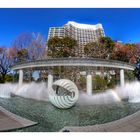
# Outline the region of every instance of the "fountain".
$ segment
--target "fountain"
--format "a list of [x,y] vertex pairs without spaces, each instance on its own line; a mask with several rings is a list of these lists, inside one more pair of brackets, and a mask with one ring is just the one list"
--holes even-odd
[[116,87],[115,92],[116,90],[117,95],[122,99],[128,99],[129,102],[140,102],[140,82],[136,81],[134,82],[124,84],[126,85],[122,87]]
[[47,90],[48,92],[46,85],[46,83],[37,83],[34,82],[30,83],[26,83],[21,85],[17,84],[5,83],[7,84],[0,84],[0,89],[3,89],[0,92],[0,97],[6,98],[10,98],[12,94],[13,95],[19,96],[21,97],[33,99],[40,100],[48,101],[49,100]]
[[[39,122],[37,126],[21,129],[23,130],[15,130],[18,131],[25,131],[29,132],[40,131],[58,131],[65,126],[82,126],[89,125],[100,124],[112,121],[117,120],[124,117],[134,113],[140,109],[140,95],[140,82],[136,81],[134,82],[128,83],[123,86],[118,86],[115,88],[101,93],[90,95],[80,92],[79,97],[76,103],[71,105],[75,105],[70,109],[63,110],[55,107],[49,102],[49,91],[47,87],[47,83],[41,82],[43,83],[37,83],[33,82],[29,83],[25,83],[21,85],[17,84],[12,84],[8,83],[0,85],[0,106],[2,106],[16,114],[34,121]],[[54,91],[57,92],[57,96],[65,95],[66,88],[60,87],[59,84],[54,82]],[[74,96],[68,90],[68,94],[72,97]],[[10,97],[13,93],[16,97]],[[129,102],[123,102],[126,98]]]
[[17,85],[8,83],[4,84],[0,84],[0,90],[1,88],[0,93],[0,97],[3,98],[10,98],[13,92]]
[[[122,101],[120,100],[128,99],[129,102],[140,102],[140,82],[136,81],[129,83],[127,83],[123,86],[118,86],[114,89],[108,90],[104,92],[96,94],[90,95],[85,94],[87,93],[81,93],[79,94],[79,98],[77,102],[77,104],[85,105],[100,104],[109,104],[114,103]],[[26,98],[34,99],[39,100],[45,101],[49,101],[49,92],[47,86],[47,84],[43,82],[39,83],[32,82],[30,83],[25,83],[21,85],[15,84],[5,83],[7,84],[0,84],[0,89],[1,89],[0,93],[0,97],[5,98],[10,98],[11,94],[12,94]]]

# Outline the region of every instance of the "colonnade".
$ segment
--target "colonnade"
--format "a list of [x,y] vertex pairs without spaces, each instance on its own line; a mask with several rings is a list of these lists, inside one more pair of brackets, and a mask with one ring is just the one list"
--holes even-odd
[[[86,90],[88,95],[92,95],[93,94],[92,85],[93,85],[92,82],[92,75],[90,70],[89,69],[86,73]],[[53,73],[50,69],[48,72],[48,88],[52,86],[53,80]],[[124,86],[125,82],[124,77],[124,69],[120,69],[120,85],[123,86]],[[22,85],[23,81],[23,71],[21,68],[19,71],[19,85]]]

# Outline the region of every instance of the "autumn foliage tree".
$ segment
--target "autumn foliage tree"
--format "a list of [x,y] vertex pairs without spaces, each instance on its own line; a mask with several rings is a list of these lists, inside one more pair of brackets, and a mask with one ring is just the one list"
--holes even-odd
[[116,43],[112,53],[112,59],[126,62],[134,64],[140,55],[140,48],[135,44],[124,44]]
[[128,62],[129,60],[127,56],[128,51],[128,47],[124,47],[124,45],[119,43],[116,43],[112,53],[112,59],[115,60],[121,61]]

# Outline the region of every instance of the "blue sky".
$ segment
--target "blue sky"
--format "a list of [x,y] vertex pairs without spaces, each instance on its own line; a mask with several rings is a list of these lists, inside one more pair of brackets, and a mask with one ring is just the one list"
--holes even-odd
[[9,9],[2,9],[1,7],[0,12],[0,45],[5,45],[10,46],[11,42],[20,34],[24,32],[39,32],[47,37],[49,27],[54,26],[60,26],[64,25],[68,21],[75,21],[81,23],[89,24],[93,24],[102,23],[103,26],[105,31],[106,36],[110,36],[112,39],[116,40],[120,40],[124,42],[140,42],[140,7],[139,9],[129,8],[119,9],[121,8],[110,8],[112,9],[106,8],[73,8],[50,8],[42,9],[37,8],[33,9],[34,8],[26,9],[13,9],[15,8]]

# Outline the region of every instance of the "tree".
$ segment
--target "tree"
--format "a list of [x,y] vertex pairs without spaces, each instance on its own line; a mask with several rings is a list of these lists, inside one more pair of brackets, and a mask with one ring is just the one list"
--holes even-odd
[[59,57],[67,57],[74,56],[74,48],[77,44],[76,40],[72,39],[74,38],[66,37],[61,38],[57,37],[52,37],[54,38],[50,38],[47,43],[48,49],[49,50],[48,53],[49,56],[58,58]]
[[110,56],[115,45],[114,41],[109,37],[100,37],[99,40],[100,45],[103,46],[105,46],[103,47],[108,49],[108,54],[110,54]]
[[25,49],[20,49],[22,50],[17,51],[17,58],[18,62],[24,62],[28,60],[29,58],[28,53],[28,49],[24,48]]
[[135,71],[134,69],[134,74],[136,78],[140,81],[140,57],[137,61]]
[[62,38],[62,42],[65,48],[66,47],[73,49],[72,48],[77,45],[77,41],[74,39],[70,37],[64,37]]
[[44,37],[39,33],[23,33],[21,34],[14,40],[12,44],[12,48],[14,48],[16,53],[16,62],[23,61],[42,59],[44,59],[46,56],[46,41],[45,37]]
[[50,38],[47,43],[48,49],[48,55],[52,57],[62,57],[62,51],[61,51],[63,47],[62,46],[62,39],[58,37],[52,37],[54,38]]
[[48,56],[45,55],[47,54],[46,49],[47,51],[46,46],[46,41],[45,37],[44,37],[39,33],[32,33],[32,38],[30,44],[28,46],[28,51],[29,59],[32,60],[39,60],[44,59]]
[[122,44],[116,43],[112,54],[114,55],[112,55],[112,59],[113,59],[121,61],[128,62],[133,64],[136,63],[137,58],[140,56],[140,48],[135,44]]
[[0,82],[3,82],[1,83],[5,82],[5,78],[6,74],[10,72],[10,67],[13,63],[13,59],[11,58],[13,58],[11,54],[8,53],[11,51],[7,51],[9,50],[5,48],[7,47],[0,47]]
[[122,44],[118,43],[116,43],[112,53],[112,59],[120,61],[128,62],[129,60],[127,56],[128,51],[128,47],[126,47]]
[[107,37],[103,37],[99,38],[99,40],[95,42],[91,42],[85,45],[84,50],[84,51],[86,55],[86,56],[90,57],[97,58],[109,59],[111,54],[114,47],[114,43],[111,38]]
[[62,39],[63,47],[64,47],[63,51],[63,55],[64,57],[75,56],[74,52],[76,51],[74,49],[76,48],[73,48],[77,46],[77,41],[74,39],[69,37],[65,37]]
[[128,49],[127,56],[129,60],[129,63],[135,64],[137,61],[137,60],[140,56],[140,47],[136,44],[126,44],[124,45],[128,47]]
[[13,40],[12,47],[17,49],[17,51],[24,49],[28,47],[32,39],[32,33],[24,32],[26,33],[22,33],[19,35]]
[[107,58],[108,53],[108,49],[100,44],[99,42],[92,42],[87,44],[86,44],[84,48],[84,53],[85,51],[86,56],[96,58],[104,58],[102,59]]

